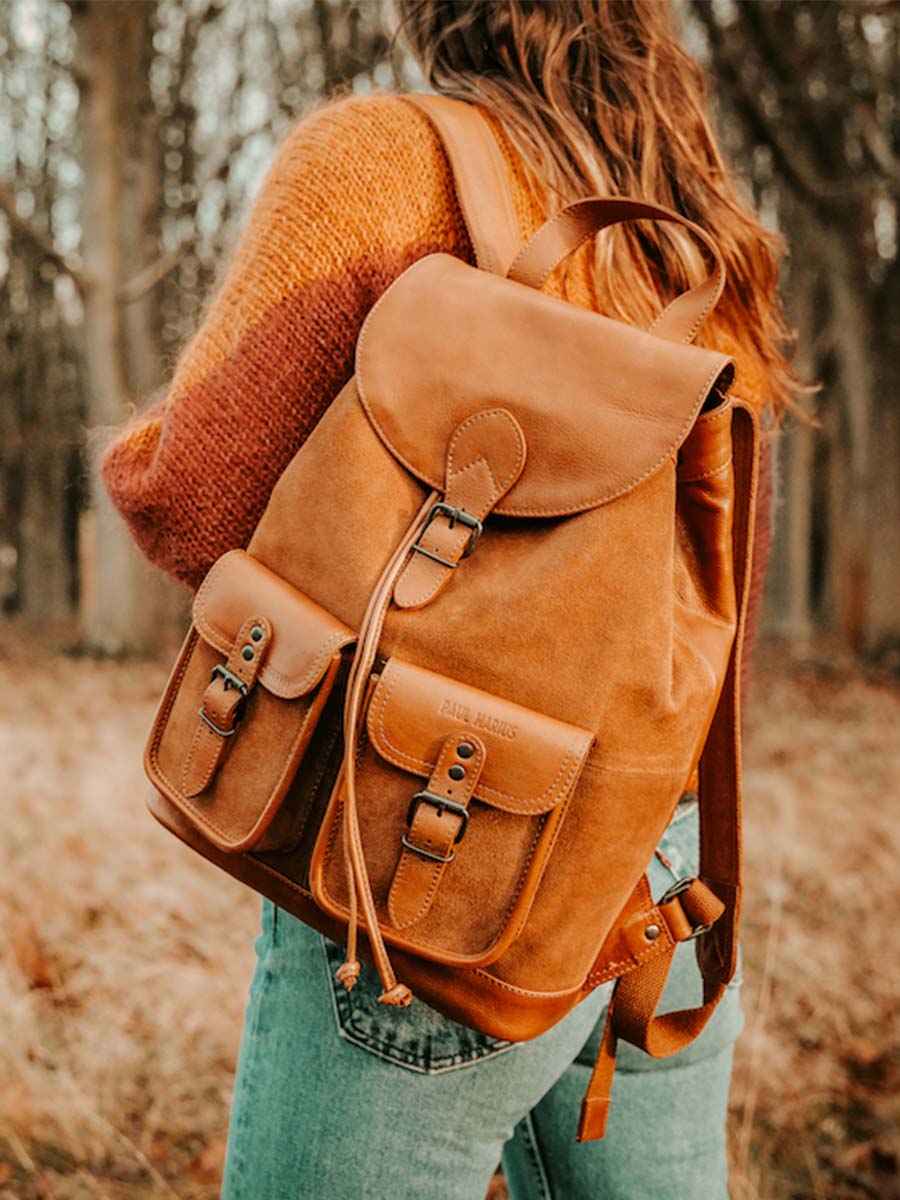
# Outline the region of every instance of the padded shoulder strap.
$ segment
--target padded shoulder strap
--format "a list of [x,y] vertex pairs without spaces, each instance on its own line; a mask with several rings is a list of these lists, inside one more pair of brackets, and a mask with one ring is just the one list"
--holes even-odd
[[447,97],[417,93],[404,96],[405,100],[426,114],[439,136],[451,165],[458,199],[475,252],[477,264],[483,270],[505,275],[522,244],[509,185],[507,165],[490,125],[474,105]]

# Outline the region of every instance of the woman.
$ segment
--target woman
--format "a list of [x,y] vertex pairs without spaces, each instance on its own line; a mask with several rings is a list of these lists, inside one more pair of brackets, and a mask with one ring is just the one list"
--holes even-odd
[[[606,1141],[576,1146],[572,1132],[610,994],[602,987],[547,1034],[515,1047],[456,1025],[417,1002],[404,1013],[378,1005],[379,981],[367,970],[352,993],[334,983],[342,952],[266,901],[238,1073],[223,1194],[229,1200],[363,1196],[481,1200],[500,1156],[514,1200],[554,1196],[712,1200],[727,1195],[724,1128],[733,1042],[742,1025],[736,982],[698,1042],[671,1060],[654,1061],[623,1044]],[[444,153],[426,118],[394,95],[331,104],[292,131],[270,172],[218,296],[179,363],[168,397],[122,435],[106,457],[106,483],[148,557],[194,588],[220,553],[248,540],[277,478],[352,371],[354,346],[364,317],[392,280],[421,256],[440,250],[473,261]],[[398,0],[402,31],[435,90],[480,104],[503,148],[522,240],[563,204],[586,194],[627,194],[673,207],[715,233],[728,266],[728,289],[702,339],[734,355],[744,397],[776,414],[788,403],[793,382],[783,351],[786,331],[777,299],[773,243],[739,199],[710,133],[700,69],[677,45],[668,11],[658,0]],[[571,302],[642,324],[698,275],[697,251],[669,228],[626,226],[583,247],[547,289]],[[697,867],[697,809],[689,799],[680,806],[649,871],[656,895]],[[681,946],[663,1004],[670,1008],[695,1004],[698,976],[691,951]],[[768,488],[764,484],[757,528],[755,609],[768,542]]]

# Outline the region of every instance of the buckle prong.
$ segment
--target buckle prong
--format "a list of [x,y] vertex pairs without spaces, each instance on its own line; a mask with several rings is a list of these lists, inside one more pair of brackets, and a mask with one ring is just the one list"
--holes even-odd
[[[461,824],[452,844],[456,846],[462,841],[468,825],[469,813],[465,806],[457,802],[440,796],[423,789],[412,797],[407,814],[407,826],[411,827],[420,804],[427,804],[436,809],[441,816],[446,811],[461,818]],[[442,856],[417,846],[410,842],[406,832],[400,838],[405,848],[429,860],[445,864],[452,862],[455,856],[453,848],[447,856]]]
[[458,523],[469,530],[469,539],[460,556],[460,560],[468,557],[473,551],[483,531],[483,524],[479,519],[461,508],[449,504],[444,501],[439,501],[432,505],[418,538],[412,547],[412,551],[421,554],[447,568],[456,569],[458,562],[453,562],[422,546],[421,542],[431,523],[437,516],[442,515],[448,518],[450,530],[454,529]]
[[206,713],[202,704],[198,711],[200,718],[210,730],[223,739],[232,737],[236,731],[236,727],[243,717],[248,693],[248,688],[247,684],[223,664],[218,664],[211,670],[210,683],[214,682],[217,678],[221,678],[226,692],[231,688],[239,692],[240,698],[234,709],[232,728],[226,730],[218,726]]

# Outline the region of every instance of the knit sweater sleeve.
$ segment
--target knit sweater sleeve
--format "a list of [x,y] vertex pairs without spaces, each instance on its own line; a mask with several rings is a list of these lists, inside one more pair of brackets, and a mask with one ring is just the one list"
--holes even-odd
[[198,332],[182,354],[165,396],[117,436],[105,455],[102,474],[109,493],[148,559],[194,588],[214,561],[227,549],[247,544],[276,481],[352,371],[354,348],[364,317],[386,287],[417,258],[438,250],[470,257],[471,251],[441,148],[425,119],[396,96],[383,96],[333,103],[297,126],[285,141],[263,185],[226,274]]

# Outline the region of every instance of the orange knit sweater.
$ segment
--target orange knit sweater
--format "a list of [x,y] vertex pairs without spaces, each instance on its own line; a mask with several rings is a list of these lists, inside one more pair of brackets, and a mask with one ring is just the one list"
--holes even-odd
[[[142,550],[150,559],[194,589],[219,555],[248,541],[278,477],[352,372],[355,345],[365,315],[388,285],[419,257],[440,250],[474,261],[446,157],[426,116],[392,95],[332,103],[297,126],[284,143],[268,175],[224,279],[200,328],[180,358],[167,396],[120,434],[103,461],[106,486]],[[590,246],[585,246],[551,282],[549,290],[585,307],[603,309],[592,285]],[[523,241],[543,219],[512,148],[493,121],[506,156],[515,208]],[[754,594],[758,601],[768,540],[768,486],[759,513]],[[737,359],[742,394],[757,394],[752,361],[720,340]]]

